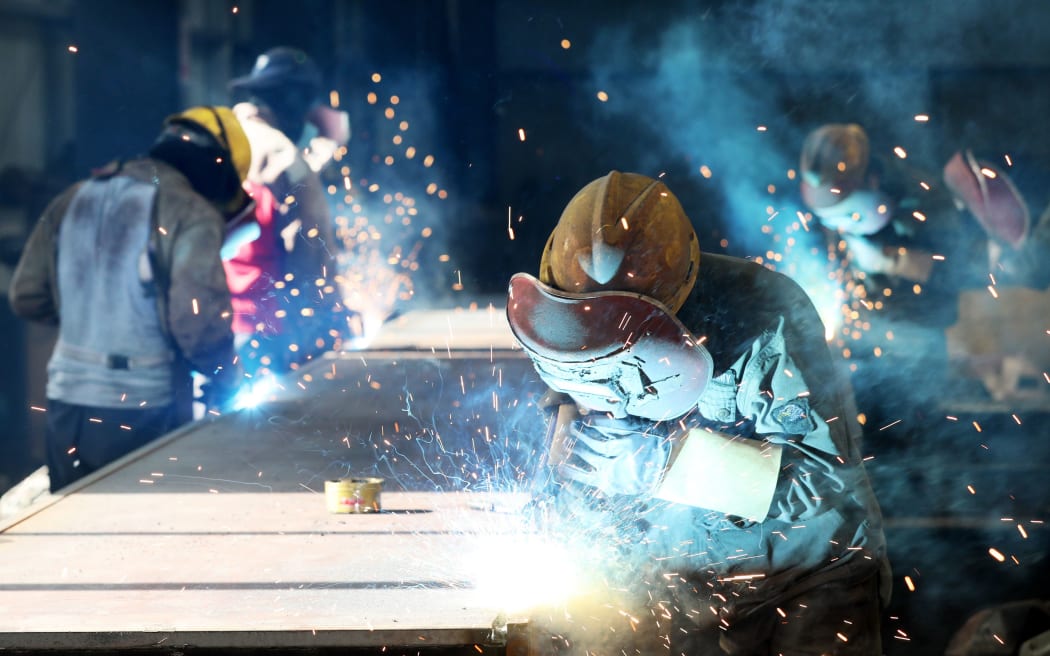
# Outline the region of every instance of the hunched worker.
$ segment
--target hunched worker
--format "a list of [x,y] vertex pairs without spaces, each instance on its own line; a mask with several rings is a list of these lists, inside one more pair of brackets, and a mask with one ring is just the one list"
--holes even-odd
[[550,515],[572,533],[590,526],[617,527],[609,536],[625,554],[635,580],[660,582],[647,591],[652,605],[674,610],[665,637],[673,653],[881,655],[880,615],[889,597],[889,571],[879,509],[863,466],[850,386],[832,363],[820,318],[803,290],[787,277],[742,259],[701,252],[693,226],[674,195],[662,182],[642,175],[614,171],[584,186],[566,206],[543,252],[538,278],[521,272],[511,279],[507,307],[509,324],[551,393],[545,403],[552,417],[546,466],[551,484],[544,491]]

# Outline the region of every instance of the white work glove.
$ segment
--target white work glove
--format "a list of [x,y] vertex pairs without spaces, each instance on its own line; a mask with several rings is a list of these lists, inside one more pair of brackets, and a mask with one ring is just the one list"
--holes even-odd
[[862,271],[873,274],[892,274],[894,270],[895,260],[884,252],[882,247],[874,243],[865,236],[848,234],[842,236],[847,244],[853,266]]
[[664,425],[649,420],[632,417],[618,419],[602,414],[592,414],[574,420],[570,427],[571,457],[557,468],[557,477],[596,489],[607,495],[634,495],[651,493],[661,479],[671,451],[671,443]]

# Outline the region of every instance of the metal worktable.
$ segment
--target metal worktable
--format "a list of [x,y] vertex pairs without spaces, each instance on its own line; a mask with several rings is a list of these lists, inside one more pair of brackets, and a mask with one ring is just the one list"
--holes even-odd
[[[540,389],[527,360],[514,348],[500,310],[407,315],[368,350],[330,354],[306,366],[256,408],[196,422],[162,438],[0,525],[0,648],[9,650],[262,649],[357,649],[403,653],[464,647],[472,653],[505,653],[507,638],[491,628],[509,622],[512,637],[519,620],[478,579],[498,573],[499,544],[519,540],[523,526],[513,510],[524,500],[519,483],[536,447],[538,416],[528,403]],[[349,476],[382,476],[381,514],[330,514],[325,508],[324,481]]]

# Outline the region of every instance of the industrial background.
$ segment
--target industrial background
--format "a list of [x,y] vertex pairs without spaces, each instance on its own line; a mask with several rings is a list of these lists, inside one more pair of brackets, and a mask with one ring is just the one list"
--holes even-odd
[[[800,209],[794,172],[803,135],[821,122],[859,122],[868,127],[877,148],[901,147],[933,171],[960,147],[1011,159],[1013,175],[1037,217],[1050,200],[1050,101],[1050,2],[974,0],[888,1],[786,0],[760,3],[707,0],[560,2],[553,0],[395,0],[384,2],[325,0],[0,0],[0,290],[4,290],[38,214],[56,192],[111,159],[144,152],[165,116],[191,104],[231,104],[227,81],[248,71],[259,53],[278,44],[303,48],[320,64],[333,101],[350,114],[353,132],[343,167],[328,181],[338,202],[384,213],[408,197],[411,217],[377,222],[387,250],[397,253],[397,270],[364,268],[382,288],[384,317],[416,309],[500,305],[511,274],[536,269],[543,244],[564,205],[581,186],[613,169],[663,177],[692,217],[704,250],[748,257],[804,275],[806,248],[787,253],[782,226]],[[954,407],[944,409],[961,426],[976,426],[952,443],[913,442],[906,450],[889,436],[883,460],[878,432],[865,445],[886,518],[896,582],[888,654],[933,654],[970,614],[987,605],[1037,596],[1050,588],[1050,542],[1042,525],[1050,508],[1050,405]],[[4,300],[0,312],[0,493],[41,465],[44,368],[55,335],[15,319]],[[992,549],[1022,556],[1004,563],[988,555]],[[1014,528],[1021,519],[1037,527],[1030,536]],[[978,499],[967,493],[968,484],[987,492]]]

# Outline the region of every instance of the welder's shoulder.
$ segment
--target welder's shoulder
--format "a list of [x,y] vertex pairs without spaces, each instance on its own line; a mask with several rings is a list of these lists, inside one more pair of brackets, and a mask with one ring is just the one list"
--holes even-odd
[[[830,364],[825,338],[825,326],[809,296],[798,283],[789,277],[754,262],[735,257],[712,254],[701,258],[701,274],[704,278],[703,285],[707,289],[705,302],[721,309],[723,324],[737,327],[737,336],[744,340],[732,351],[737,354],[745,345],[747,335],[756,338],[765,331],[774,330],[781,322],[786,351],[795,359],[797,365],[808,371],[818,370],[822,375]],[[722,338],[727,344],[734,343],[731,335],[723,334]]]
[[784,317],[790,324],[794,318],[818,318],[817,312],[810,298],[798,283],[786,275],[749,260],[736,257],[709,253],[702,253],[700,275],[704,277],[704,285],[716,293],[749,308],[752,312]]
[[177,225],[184,227],[200,224],[222,231],[223,217],[214,205],[194,190],[188,179],[178,170],[162,161],[145,158],[126,163],[124,174],[141,181],[155,185],[157,192],[155,209],[160,227],[173,230]]

